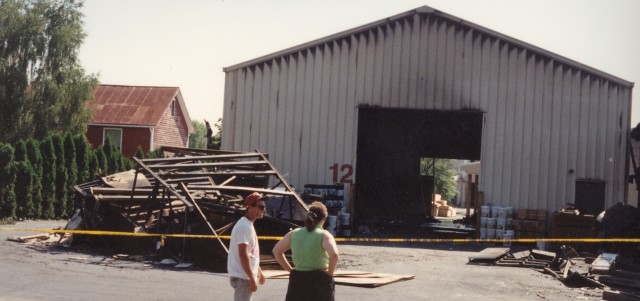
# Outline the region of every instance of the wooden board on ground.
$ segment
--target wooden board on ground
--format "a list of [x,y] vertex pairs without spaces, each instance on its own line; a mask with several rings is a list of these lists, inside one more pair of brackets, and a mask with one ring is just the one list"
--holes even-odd
[[469,260],[470,262],[475,261],[494,261],[499,259],[509,253],[510,249],[509,247],[503,248],[498,247],[496,248],[487,248],[471,256],[469,256]]
[[[357,271],[351,271],[348,270],[344,271],[335,271],[334,280],[337,285],[344,285],[364,287],[372,288],[400,281],[414,279],[416,275],[398,275],[392,274]],[[265,277],[269,279],[288,279],[289,273],[282,270],[263,270]]]

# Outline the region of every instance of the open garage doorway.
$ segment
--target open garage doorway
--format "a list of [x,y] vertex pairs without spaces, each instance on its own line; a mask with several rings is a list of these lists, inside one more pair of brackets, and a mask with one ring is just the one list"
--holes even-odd
[[482,133],[484,113],[479,111],[442,111],[359,107],[358,112],[358,130],[356,176],[356,198],[354,204],[354,226],[363,225],[378,228],[409,223],[416,224],[424,222],[430,215],[431,192],[424,188],[433,187],[433,179],[424,176],[420,169],[421,158],[431,158],[480,160],[481,153]]

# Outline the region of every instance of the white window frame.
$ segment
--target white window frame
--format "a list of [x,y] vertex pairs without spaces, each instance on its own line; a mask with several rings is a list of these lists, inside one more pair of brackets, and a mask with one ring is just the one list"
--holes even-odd
[[115,131],[119,132],[119,141],[112,141],[115,145],[118,150],[118,151],[122,152],[122,134],[123,130],[120,128],[103,128],[103,136],[102,143],[104,144],[106,140],[107,137],[106,136],[107,131]]

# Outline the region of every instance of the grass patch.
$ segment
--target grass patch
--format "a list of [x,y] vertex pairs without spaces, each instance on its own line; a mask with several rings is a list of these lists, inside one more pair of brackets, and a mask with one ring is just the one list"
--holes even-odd
[[16,221],[14,220],[0,220],[0,225],[15,225],[16,223]]

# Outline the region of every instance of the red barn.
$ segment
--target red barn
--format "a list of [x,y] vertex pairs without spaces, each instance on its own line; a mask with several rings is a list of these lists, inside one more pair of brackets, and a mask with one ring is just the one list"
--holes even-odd
[[179,88],[175,87],[161,87],[106,85],[99,85],[95,91],[95,100],[88,105],[94,112],[86,134],[89,141],[94,148],[102,144],[108,136],[126,157],[133,157],[138,146],[146,153],[163,145],[167,146],[188,147],[189,141],[189,136],[193,131],[192,123]]

